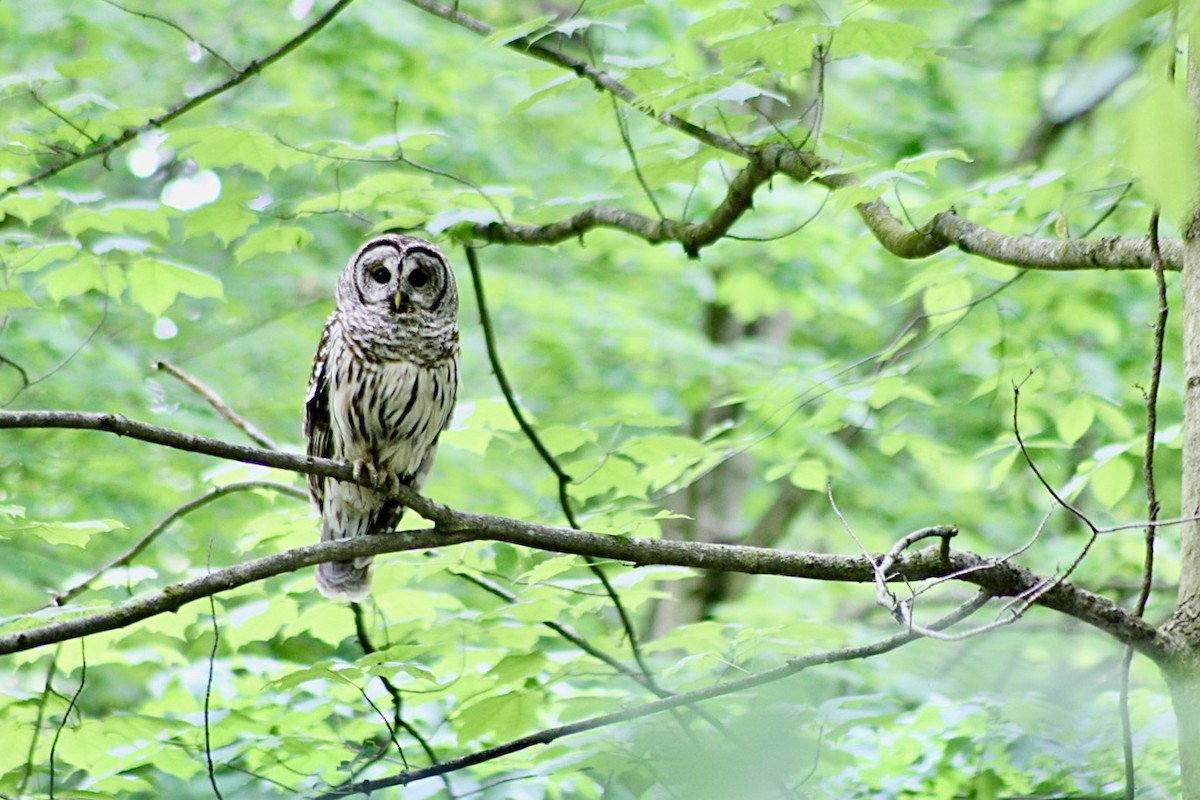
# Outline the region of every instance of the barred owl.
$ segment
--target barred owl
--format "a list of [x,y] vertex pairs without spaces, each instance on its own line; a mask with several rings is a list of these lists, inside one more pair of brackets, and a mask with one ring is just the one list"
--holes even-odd
[[[350,461],[358,473],[420,489],[434,459],[439,434],[449,422],[458,384],[457,292],[454,277],[446,258],[436,246],[412,236],[387,234],[371,239],[354,254],[338,278],[335,309],[325,326],[314,361],[305,407],[304,429],[308,455]],[[404,509],[385,492],[310,474],[308,491],[321,517],[321,542],[393,532]],[[317,585],[325,596],[360,601],[369,594],[371,557],[320,564],[316,568]]]

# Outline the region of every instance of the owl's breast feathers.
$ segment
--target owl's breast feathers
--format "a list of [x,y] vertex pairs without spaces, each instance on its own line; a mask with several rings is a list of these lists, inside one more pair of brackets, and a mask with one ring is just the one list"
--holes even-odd
[[[329,414],[332,432],[331,457],[348,460],[367,460],[380,467],[391,470],[411,485],[417,476],[424,477],[421,467],[428,451],[449,421],[455,399],[458,376],[458,353],[456,340],[442,342],[440,358],[421,359],[408,357],[393,359],[363,357],[350,337],[339,337],[329,347],[327,365]],[[424,348],[417,348],[414,354],[433,355]]]

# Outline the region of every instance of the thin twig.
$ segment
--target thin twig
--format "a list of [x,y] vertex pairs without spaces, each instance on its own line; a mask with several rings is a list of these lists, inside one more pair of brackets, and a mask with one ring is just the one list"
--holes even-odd
[[[220,641],[220,635],[215,606],[215,595],[209,595],[208,599],[213,640],[208,659],[208,666],[205,690],[203,712],[203,724],[204,746],[208,781],[213,791],[218,800],[224,800],[217,783],[215,765],[212,753],[211,734],[211,700],[215,669],[215,660]],[[209,559],[211,563],[211,539],[209,545]]]
[[49,782],[48,793],[50,800],[55,798],[56,767],[55,763],[57,746],[62,732],[68,721],[70,714],[74,709],[86,683],[87,662],[86,657],[86,640],[80,639],[81,663],[80,682],[71,698],[60,722],[56,729],[51,745],[49,755]]
[[[581,530],[574,513],[568,492],[568,485],[573,481],[545,446],[536,431],[525,417],[516,399],[515,394],[500,361],[493,328],[486,300],[482,275],[475,248],[468,246],[465,251],[472,278],[488,359],[504,398],[516,422],[543,461],[554,475],[558,484],[558,497],[562,511],[572,529]],[[587,566],[600,582],[613,604],[625,633],[634,659],[642,673],[651,686],[657,685],[644,660],[636,630],[615,588],[598,562],[590,557],[585,557]]]
[[82,151],[43,167],[24,179],[0,189],[0,200],[94,158],[104,157],[133,140],[143,132],[164,126],[210,100],[240,85],[295,50],[322,29],[354,0],[338,0],[328,10],[302,31],[265,56],[253,60],[232,76],[208,89],[181,102],[162,113],[154,116]]
[[181,34],[215,59],[222,63],[231,73],[238,73],[237,67],[197,37],[178,24],[169,19],[148,12],[131,9],[112,0],[101,0],[107,4],[127,14],[158,22],[171,28]]
[[261,447],[277,450],[279,446],[271,438],[261,431],[251,422],[236,412],[222,399],[218,393],[194,376],[168,361],[155,361],[153,367],[157,370],[166,372],[179,380],[205,400],[217,413]]
[[68,589],[52,593],[52,601],[46,605],[64,605],[84,591],[102,575],[113,568],[127,565],[143,551],[172,524],[184,516],[219,498],[232,493],[251,490],[269,490],[304,501],[308,500],[307,492],[284,484],[266,481],[245,481],[225,485],[213,489],[201,496],[191,499],[171,511],[121,554],[114,557]]
[[[584,652],[602,662],[619,674],[637,682],[652,692],[660,691],[670,694],[656,686],[652,681],[648,681],[643,673],[629,666],[593,645],[571,628],[553,620],[543,620],[541,624],[553,631],[562,638]],[[481,576],[462,571],[450,570],[452,574],[509,603],[514,603],[519,600],[518,596],[496,583]]]
[[1043,475],[1032,458],[1021,435],[1018,418],[1020,386],[1014,382],[1013,387],[1013,407],[1012,422],[1014,434],[1021,453],[1027,465],[1049,495],[1059,504],[1087,526],[1092,533],[1093,540],[1100,532],[1096,525],[1081,511],[1060,495],[1050,484]]
[[642,172],[630,134],[627,120],[615,97],[608,95],[618,124],[618,130],[634,171],[635,176],[645,195],[654,209],[660,221],[666,218],[664,213],[659,203]]
[[21,386],[17,393],[29,387],[30,381],[27,371],[18,363],[0,353],[0,363],[9,367],[17,372],[21,382]]
[[[483,763],[541,744],[547,744],[563,737],[620,723],[632,721],[699,702],[751,689],[789,677],[814,666],[868,658],[888,652],[918,639],[918,635],[906,631],[872,644],[846,648],[790,659],[780,666],[734,680],[716,684],[612,713],[600,715],[536,732],[505,743],[446,761],[434,767],[405,771],[391,777],[345,784],[318,796],[313,800],[333,800],[353,794],[370,794],[383,788],[410,784],[420,780]],[[932,625],[935,629],[948,627],[968,617],[983,605],[979,598],[975,596]]]
[[[379,675],[380,680],[393,701],[393,719],[390,724],[385,717],[383,720],[388,729],[389,735],[392,743],[396,749],[405,768],[409,767],[405,754],[395,735],[395,730],[401,726],[403,702],[399,689],[385,676]],[[362,604],[353,601],[350,606],[354,619],[356,635],[365,656],[377,651],[368,634]],[[439,761],[423,741],[427,754],[433,763]],[[364,689],[359,689],[365,699],[369,700]],[[382,718],[382,714],[372,702],[372,706]]]
[[58,644],[55,648],[50,660],[38,705],[23,773],[17,787],[17,796],[24,796],[26,787],[33,774],[35,754],[45,716],[46,708],[49,698],[53,693],[53,679],[55,674],[62,645]]
[[[95,144],[96,139],[42,99],[35,89],[31,89],[29,93],[36,104],[76,132],[90,144]],[[65,149],[74,152],[74,148],[64,148]]]
[[[1163,351],[1169,310],[1165,278],[1159,243],[1159,210],[1156,206],[1150,216],[1149,231],[1156,290],[1157,310],[1153,330],[1150,382],[1145,394],[1146,428],[1142,472],[1147,504],[1147,522],[1144,535],[1144,553],[1140,588],[1133,612],[1138,617],[1143,617],[1153,586],[1156,533],[1156,523],[1160,509],[1154,472],[1157,431],[1157,405],[1163,365]],[[1133,800],[1136,793],[1136,781],[1129,700],[1130,678],[1133,649],[1126,645],[1120,664],[1119,710],[1121,722],[1124,771],[1124,792],[1126,800]]]
[[[6,407],[15,401],[24,391],[56,374],[75,358],[93,339],[107,320],[110,298],[106,290],[102,296],[100,317],[78,344],[55,364],[36,378],[31,379],[21,370],[23,381],[22,385],[0,404],[0,408]],[[13,363],[9,362],[12,366],[17,367]],[[4,193],[0,193],[1,199]]]
[[[402,716],[402,696],[400,690],[385,675],[378,675],[380,680],[393,702],[393,720],[388,731],[392,733],[392,742],[397,749],[406,769],[408,769],[408,763],[403,751],[394,735],[394,730],[398,728],[404,730],[418,743],[431,764],[440,764],[440,759],[426,737]],[[377,652],[366,628],[365,618],[361,604],[352,602],[351,607],[354,616],[356,636],[365,654]],[[447,776],[443,776],[443,783],[449,797],[455,797],[454,788]]]

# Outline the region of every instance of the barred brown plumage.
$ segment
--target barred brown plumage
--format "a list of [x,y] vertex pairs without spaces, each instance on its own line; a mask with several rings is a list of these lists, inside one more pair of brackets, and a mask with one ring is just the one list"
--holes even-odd
[[[458,385],[457,291],[453,273],[443,253],[430,242],[406,235],[387,234],[369,240],[350,259],[337,281],[337,307],[326,323],[314,361],[305,408],[304,430],[310,455],[351,461],[357,469],[419,490],[432,466],[439,435],[450,420]],[[321,541],[392,532],[404,510],[383,491],[309,475],[309,493],[321,517]],[[371,558],[318,564],[316,572],[317,585],[325,596],[361,601],[369,594]]]

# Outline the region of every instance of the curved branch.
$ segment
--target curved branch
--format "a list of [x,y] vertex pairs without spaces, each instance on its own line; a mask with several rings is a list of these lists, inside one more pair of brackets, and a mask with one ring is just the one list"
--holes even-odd
[[62,606],[89,588],[101,575],[114,568],[127,565],[142,552],[175,521],[215,500],[232,493],[251,490],[267,490],[289,495],[296,499],[308,502],[307,492],[287,485],[264,481],[241,481],[214,488],[199,497],[192,498],[171,511],[122,553],[111,559],[65,590],[52,592],[52,600],[48,605]]
[[219,95],[224,93],[253,77],[300,46],[322,29],[354,0],[338,0],[310,25],[266,56],[254,59],[227,79],[206,90],[135,126],[127,128],[113,138],[102,141],[59,161],[46,166],[24,179],[0,190],[0,199],[30,187],[86,161],[112,153],[146,131],[163,126]]
[[[639,566],[656,564],[817,580],[873,583],[881,556],[842,556],[709,543],[661,540],[599,534],[453,510],[400,485],[393,496],[434,525],[434,529],[314,544],[215,571],[137,598],[106,611],[0,635],[0,655],[121,627],[154,615],[176,610],[186,602],[324,561],[345,560],[391,552],[456,545],[475,540],[493,540],[543,550],[609,559]],[[1062,580],[1043,592],[1052,580],[1018,565],[965,552],[933,547],[896,558],[888,579],[910,581],[949,577],[976,585],[994,596],[1015,596],[1038,591],[1037,603],[1083,621],[1156,660],[1162,658],[1171,643],[1167,635],[1103,597]],[[129,420],[121,415],[49,411],[0,411],[0,428],[62,428],[106,431],[170,447],[260,465],[357,482],[350,464],[233,444]],[[930,535],[953,536],[954,526],[932,526]]]
[[[749,160],[735,178],[724,201],[702,224],[652,219],[633,212],[602,206],[591,207],[561,221],[536,227],[496,223],[467,226],[471,233],[482,241],[516,244],[552,244],[576,237],[595,227],[609,227],[627,231],[653,244],[671,240],[679,241],[691,258],[702,248],[720,239],[752,204],[753,190],[779,172],[802,182],[813,181],[831,190],[858,185],[858,178],[816,154],[782,142],[750,147],[666,112],[658,113],[635,92],[607,72],[544,45],[527,35],[503,42],[506,47],[569,71],[656,121],[709,146]],[[1048,270],[1106,269],[1150,269],[1153,262],[1148,237],[1108,237],[1099,239],[1065,240],[1005,235],[960,217],[953,210],[939,213],[921,229],[914,230],[897,219],[883,200],[877,199],[856,206],[866,225],[889,252],[906,259],[925,258],[954,245],[962,251],[1017,268]],[[412,5],[482,36],[494,35],[495,29],[475,18],[431,0],[407,0]],[[1160,241],[1163,267],[1178,271],[1182,265],[1182,243],[1176,239]]]
[[[810,153],[794,150],[785,145],[774,144],[744,153],[751,161],[735,175],[722,202],[702,222],[692,223],[668,219],[654,219],[627,210],[601,205],[586,208],[563,220],[541,225],[522,225],[498,222],[466,224],[462,230],[477,240],[495,243],[528,245],[560,243],[599,227],[625,231],[653,245],[676,240],[690,257],[697,257],[699,250],[721,239],[752,205],[754,191],[776,174],[785,174],[801,182],[812,181],[832,190],[852,186],[856,179],[844,173],[828,172],[835,166]],[[857,205],[858,213],[881,245],[894,255],[906,259],[923,259],[950,248],[1020,269],[1052,271],[1153,269],[1155,258],[1149,237],[1112,237],[1077,239],[1056,239],[1001,234],[950,211],[941,212],[922,228],[913,230],[895,216],[884,201],[878,199]],[[1184,255],[1181,240],[1159,240],[1163,269],[1180,271]]]

